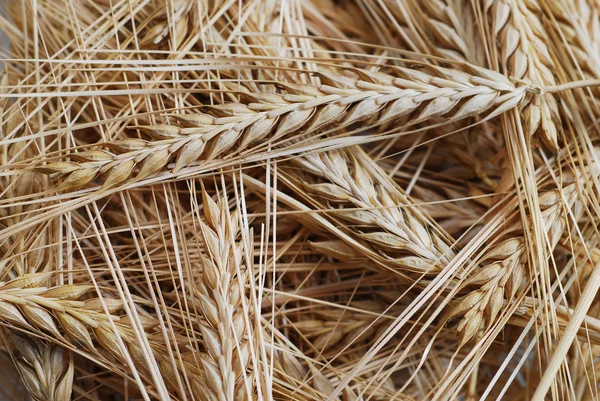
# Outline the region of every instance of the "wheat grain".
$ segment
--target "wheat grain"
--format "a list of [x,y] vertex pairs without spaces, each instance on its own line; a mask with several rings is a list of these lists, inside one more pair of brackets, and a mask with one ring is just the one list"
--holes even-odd
[[355,79],[324,73],[319,74],[324,84],[317,87],[306,85],[282,84],[288,92],[281,95],[243,93],[248,100],[247,104],[232,103],[208,108],[210,114],[174,115],[181,125],[164,125],[139,127],[156,140],[128,139],[105,144],[101,149],[69,154],[74,161],[62,161],[39,166],[36,170],[62,179],[61,190],[82,188],[99,176],[104,177],[104,188],[115,186],[133,179],[140,180],[165,170],[170,162],[174,162],[174,172],[202,160],[208,161],[221,156],[228,150],[239,150],[258,141],[274,141],[297,134],[315,133],[329,126],[344,127],[369,119],[375,119],[378,124],[409,117],[406,125],[418,124],[432,118],[442,116],[454,120],[477,114],[497,115],[517,106],[526,96],[526,87],[516,87],[507,79],[498,73],[474,67],[473,75],[438,67],[424,67],[420,69],[395,68],[394,75],[353,69],[361,78]]

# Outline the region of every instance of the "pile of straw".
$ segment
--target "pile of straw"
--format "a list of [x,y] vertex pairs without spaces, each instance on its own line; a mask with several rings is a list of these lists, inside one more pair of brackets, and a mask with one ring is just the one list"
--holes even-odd
[[170,400],[235,401],[600,400],[600,122],[600,7],[596,0],[10,0],[0,16],[0,27],[11,43],[1,54],[3,65],[0,86],[0,347],[6,353],[2,391],[10,400]]

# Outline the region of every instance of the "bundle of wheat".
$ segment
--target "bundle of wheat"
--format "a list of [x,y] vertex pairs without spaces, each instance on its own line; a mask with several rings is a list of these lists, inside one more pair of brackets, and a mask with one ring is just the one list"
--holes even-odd
[[9,1],[0,14],[0,29],[9,44],[4,50],[0,92],[0,345],[13,370],[6,368],[0,398],[42,401],[93,400],[269,401],[450,400],[599,400],[600,300],[600,159],[597,94],[600,83],[600,6],[591,0],[403,0],[246,0],[117,0],[75,1]]

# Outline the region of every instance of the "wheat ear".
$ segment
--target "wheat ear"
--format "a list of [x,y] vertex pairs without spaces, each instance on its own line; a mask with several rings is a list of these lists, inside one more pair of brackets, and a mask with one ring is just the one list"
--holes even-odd
[[249,271],[241,262],[243,253],[242,244],[235,242],[239,229],[237,214],[229,212],[227,202],[222,199],[217,204],[203,191],[203,201],[205,221],[200,222],[203,241],[207,255],[202,257],[202,278],[197,285],[204,318],[199,326],[207,353],[201,360],[206,379],[207,389],[207,397],[208,401],[251,400],[253,396],[249,386],[252,382],[249,371],[251,336],[248,330],[242,305],[242,297],[246,296]]
[[[451,312],[450,317],[463,317],[457,328],[464,343],[479,335],[494,322],[504,304],[512,301],[518,293],[525,290],[530,279],[526,270],[527,258],[525,242],[522,232],[522,223],[517,222],[510,229],[506,239],[492,247],[479,262],[483,266],[480,270],[466,281],[465,285],[479,287],[462,299]],[[584,209],[584,205],[578,193],[578,188],[583,182],[577,182],[573,175],[565,174],[564,182],[569,183],[562,188],[550,190],[542,193],[539,198],[539,203],[544,221],[545,232],[551,249],[555,248],[567,226],[568,217],[564,210],[572,210],[575,220],[582,216]]]
[[[73,358],[71,352],[46,340],[33,336],[28,336],[6,327],[2,332],[24,384],[31,398],[36,401],[67,401],[71,400],[74,371]],[[48,242],[47,231],[29,230],[20,235],[12,238],[0,245],[1,262],[0,277],[15,277],[23,279],[25,283],[37,283],[37,281],[29,281],[27,275],[47,267],[48,251],[45,250]],[[43,181],[30,174],[24,174],[19,177],[7,176],[0,178],[0,191],[9,197],[17,198],[44,188]],[[34,205],[2,208],[0,228],[18,224],[26,213],[31,213],[34,209]],[[6,147],[0,158],[0,165],[14,159],[21,160],[27,157],[31,152],[23,143],[17,142]],[[0,104],[0,114],[8,113],[9,117],[0,124],[3,132],[12,132],[20,122],[20,114],[14,112],[3,100]],[[0,84],[5,89],[8,85],[8,74],[3,74]],[[49,276],[41,273],[38,277],[44,280]],[[23,135],[21,131],[16,135]]]
[[577,66],[581,68],[586,78],[600,78],[600,56],[595,50],[599,44],[598,19],[597,10],[590,8],[590,5],[583,1],[579,2],[572,2],[568,0],[558,0],[547,3],[550,14],[556,21],[558,25],[558,33],[562,34],[567,42],[568,48],[572,53],[566,56],[570,58],[574,56]]
[[70,401],[71,397],[74,371],[73,357],[62,347],[42,342],[13,333],[10,339],[13,345],[12,350],[18,370],[29,393],[35,401]]
[[[104,314],[104,304],[111,314],[123,307],[122,301],[105,297],[102,301],[96,297],[85,301],[78,300],[93,288],[87,285],[65,285],[48,288],[40,286],[49,276],[48,272],[23,275],[0,286],[0,319],[9,325],[27,330],[47,333],[58,339],[64,339],[63,333],[86,351],[96,355],[102,350],[125,364],[127,360],[125,352],[129,354],[136,368],[149,375],[145,353],[138,344],[135,334],[129,326],[120,322],[118,317]],[[161,373],[173,390],[178,389],[174,375],[178,374],[164,356],[164,347],[170,344],[151,343],[154,358],[159,362]],[[144,328],[152,328],[157,324],[149,317],[143,320]],[[113,324],[126,347],[126,351],[122,351],[117,337],[113,330]],[[186,364],[177,368],[198,372],[194,366]],[[193,379],[198,382],[202,382],[203,378],[199,375]]]
[[81,188],[100,176],[104,177],[104,188],[119,185],[127,181],[146,178],[165,170],[170,162],[174,162],[173,170],[177,171],[200,161],[208,161],[222,156],[228,151],[239,150],[266,139],[273,141],[294,135],[315,133],[327,127],[345,127],[368,119],[381,123],[407,118],[406,125],[416,124],[435,117],[444,116],[451,120],[487,113],[488,117],[502,113],[520,104],[526,96],[526,87],[516,87],[505,77],[493,71],[473,67],[473,74],[424,65],[422,69],[395,68],[392,74],[356,69],[351,70],[360,77],[356,79],[323,72],[319,74],[323,83],[319,86],[283,84],[285,93],[279,95],[269,93],[255,94],[247,92],[242,94],[247,100],[245,104],[232,103],[208,107],[208,114],[175,115],[179,125],[138,126],[155,140],[127,139],[100,145],[99,149],[67,155],[74,161],[62,161],[37,167],[37,170],[62,180],[61,190]]
[[446,0],[413,0],[411,6],[418,20],[427,30],[428,39],[433,43],[432,50],[435,55],[449,59],[464,62],[469,62],[479,65],[477,57],[482,52],[477,52],[472,43],[477,37],[467,35],[467,29],[473,26],[473,17],[471,7],[469,4],[460,1]]
[[[365,162],[370,159],[356,147],[306,155],[291,160],[306,174],[301,182],[298,182],[299,192],[310,194],[315,205],[322,209],[330,209],[335,212],[330,215],[331,219],[341,221],[335,226],[345,226],[344,233],[353,240],[362,243],[366,246],[347,253],[347,258],[352,258],[356,253],[365,250],[364,255],[389,268],[415,272],[421,274],[427,272],[431,273],[441,270],[455,254],[443,239],[439,236],[433,226],[413,203],[410,198],[394,186],[377,185],[381,178]],[[343,258],[344,248],[333,242],[329,248],[323,242],[318,250]],[[327,203],[335,204],[335,208],[327,205]]]
[[[492,0],[489,13],[492,17],[492,25],[493,33],[502,44],[499,55],[501,65],[506,74],[517,79],[529,82],[537,87],[552,86],[556,84],[552,71],[555,68],[546,43],[548,36],[539,18],[542,12],[538,2],[531,1],[519,2],[508,0]],[[539,96],[524,104],[521,111],[525,132],[530,137],[537,133],[543,141],[554,149],[558,147],[558,131],[562,126],[557,102],[553,96]]]

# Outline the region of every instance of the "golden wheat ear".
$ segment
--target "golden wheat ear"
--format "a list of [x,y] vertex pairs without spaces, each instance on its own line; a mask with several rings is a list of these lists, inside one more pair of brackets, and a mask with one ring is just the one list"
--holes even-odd
[[[416,207],[409,197],[393,185],[381,183],[374,165],[358,148],[349,148],[337,151],[331,151],[294,158],[292,162],[303,171],[311,173],[298,181],[293,175],[288,179],[295,184],[290,188],[298,191],[298,197],[305,193],[312,197],[314,207],[326,211],[328,203],[336,205],[334,214],[324,214],[324,218],[331,218],[335,225],[341,220],[347,227],[340,239],[347,242],[349,238],[356,242],[364,244],[364,254],[377,264],[396,271],[434,274],[442,269],[454,255],[446,239],[438,235],[422,212]],[[354,257],[353,253],[347,253],[348,260]],[[326,253],[328,248],[321,247]],[[360,253],[362,249],[355,249]],[[349,210],[344,212],[343,207]]]
[[155,125],[134,127],[148,134],[155,140],[126,139],[105,144],[103,149],[69,154],[73,161],[60,161],[39,166],[34,169],[60,180],[59,190],[74,190],[82,188],[98,177],[103,179],[103,190],[129,182],[145,179],[165,171],[171,162],[174,172],[201,162],[207,162],[233,151],[238,151],[250,145],[267,141],[274,142],[296,135],[317,134],[326,127],[341,128],[369,119],[380,124],[409,117],[404,125],[408,127],[442,116],[451,121],[474,115],[484,115],[491,118],[518,106],[526,98],[526,87],[515,87],[510,80],[493,71],[474,67],[470,73],[423,65],[420,69],[394,68],[389,74],[358,69],[350,69],[359,76],[355,79],[322,71],[318,74],[323,84],[318,86],[290,84],[281,84],[285,89],[282,94],[260,93],[243,93],[249,103],[228,103],[207,108],[207,114],[174,115],[181,125]]
[[203,312],[199,327],[206,352],[201,359],[207,386],[207,399],[216,401],[224,399],[251,400],[255,394],[251,364],[251,347],[253,347],[253,335],[250,329],[251,316],[246,315],[243,304],[249,305],[247,299],[248,284],[250,271],[243,259],[243,246],[238,237],[240,229],[237,212],[231,213],[227,201],[222,198],[216,203],[204,190],[202,194],[204,219],[200,220],[200,233],[206,254],[202,256],[202,276],[197,285],[198,296]]
[[[449,317],[463,317],[457,328],[464,344],[474,338],[484,335],[494,322],[503,307],[512,303],[515,298],[529,287],[532,275],[538,274],[533,267],[528,268],[525,239],[522,223],[508,221],[507,228],[508,234],[503,234],[503,239],[492,246],[477,262],[482,266],[463,285],[478,288],[467,295],[457,304]],[[578,221],[584,213],[586,207],[585,202],[586,197],[578,191],[582,188],[589,187],[588,176],[580,173],[573,173],[569,166],[562,174],[563,188],[548,189],[540,194],[539,203],[544,221],[545,233],[551,252],[557,246],[563,234],[570,227],[569,220]],[[598,167],[593,164],[588,167],[588,174],[595,177],[598,173]]]

